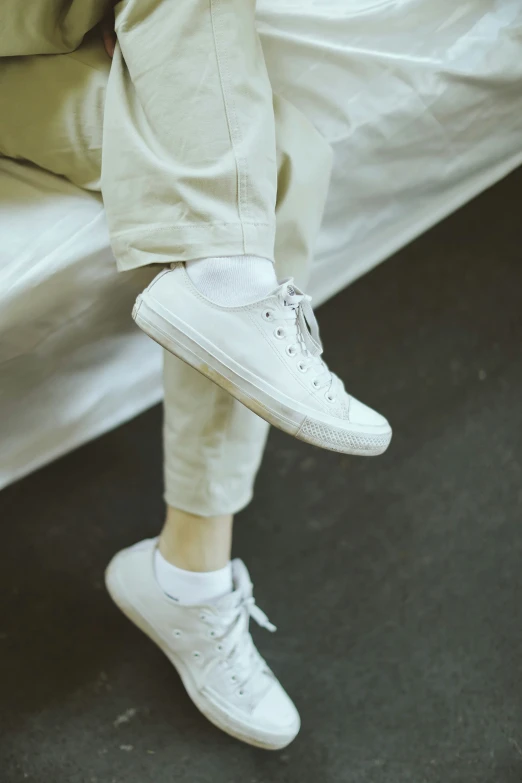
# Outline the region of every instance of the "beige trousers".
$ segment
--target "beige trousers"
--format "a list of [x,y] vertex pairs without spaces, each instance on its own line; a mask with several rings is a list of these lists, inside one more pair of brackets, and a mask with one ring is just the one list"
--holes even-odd
[[[120,270],[209,256],[250,254],[275,259],[279,276],[293,276],[305,284],[329,182],[331,149],[306,118],[286,100],[273,96],[256,27],[254,0],[124,0],[115,7],[118,44],[112,64],[104,51],[96,25],[107,10],[108,0],[3,0],[0,10],[0,154],[29,161],[65,177],[83,188],[102,191],[113,250]],[[165,494],[168,504],[204,516],[238,511],[250,500],[268,429],[264,422],[194,370],[170,355],[165,355]]]

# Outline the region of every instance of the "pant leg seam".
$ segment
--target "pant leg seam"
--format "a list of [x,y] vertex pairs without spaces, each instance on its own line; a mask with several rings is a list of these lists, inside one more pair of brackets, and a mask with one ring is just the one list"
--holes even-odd
[[[248,180],[246,172],[246,160],[239,154],[238,147],[242,141],[241,130],[238,120],[233,97],[225,84],[225,80],[230,84],[230,72],[225,49],[222,53],[218,44],[218,28],[223,28],[223,23],[217,17],[221,0],[210,0],[210,9],[211,23],[219,76],[230,139],[236,167],[237,204],[241,227],[248,208]],[[246,253],[246,238],[243,231],[243,242]]]

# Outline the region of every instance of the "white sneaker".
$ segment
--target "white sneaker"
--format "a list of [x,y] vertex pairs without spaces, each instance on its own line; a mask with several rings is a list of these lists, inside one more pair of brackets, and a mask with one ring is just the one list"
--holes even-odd
[[133,312],[136,323],[153,339],[229,392],[246,406],[273,425],[302,440],[333,451],[370,456],[383,453],[390,443],[392,431],[386,419],[348,394],[339,378],[330,372],[322,359],[317,323],[309,299],[287,280],[273,294],[258,302],[240,307],[224,307],[211,302],[195,289],[181,262],[160,273],[137,299]]
[[234,591],[216,602],[203,606],[181,606],[166,595],[157,583],[154,570],[154,555],[158,540],[151,538],[119,552],[110,563],[106,571],[106,586],[113,600],[128,618],[160,647],[176,668],[191,699],[198,708],[214,725],[238,739],[255,746],[273,750],[284,748],[296,737],[300,727],[300,717],[293,703],[256,649],[248,629],[250,617],[270,631],[276,630],[256,604],[252,595],[252,586],[246,566],[239,560],[233,560]]

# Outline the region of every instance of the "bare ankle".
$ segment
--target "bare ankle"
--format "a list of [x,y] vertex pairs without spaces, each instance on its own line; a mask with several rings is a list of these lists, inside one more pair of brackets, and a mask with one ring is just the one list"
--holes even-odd
[[199,572],[216,571],[223,568],[229,563],[231,554],[233,515],[227,515],[211,517],[203,517],[191,514],[182,510],[167,506],[165,523],[159,539],[159,548],[161,553],[166,560],[180,569]]

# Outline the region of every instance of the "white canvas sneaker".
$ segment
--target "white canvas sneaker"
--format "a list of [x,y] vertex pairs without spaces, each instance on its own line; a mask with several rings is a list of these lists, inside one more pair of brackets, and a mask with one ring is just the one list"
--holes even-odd
[[294,705],[257,650],[248,629],[250,617],[270,631],[276,630],[255,603],[252,593],[253,588],[246,566],[239,560],[233,560],[234,592],[208,605],[200,606],[181,606],[163,592],[156,580],[154,569],[154,555],[158,540],[151,538],[119,552],[110,563],[106,571],[106,586],[113,600],[128,618],[160,647],[178,671],[188,695],[201,712],[216,726],[234,737],[257,747],[274,750],[287,746],[296,736],[300,727],[300,717]]
[[348,394],[339,378],[331,372],[321,358],[322,348],[310,300],[289,281],[284,282],[271,295],[260,301],[240,307],[224,307],[211,302],[195,289],[182,263],[177,263],[160,273],[137,299],[132,315],[139,327],[161,345],[215,382],[268,422],[301,440],[331,450],[351,454],[371,456],[383,453],[390,443],[392,431],[386,419]]

